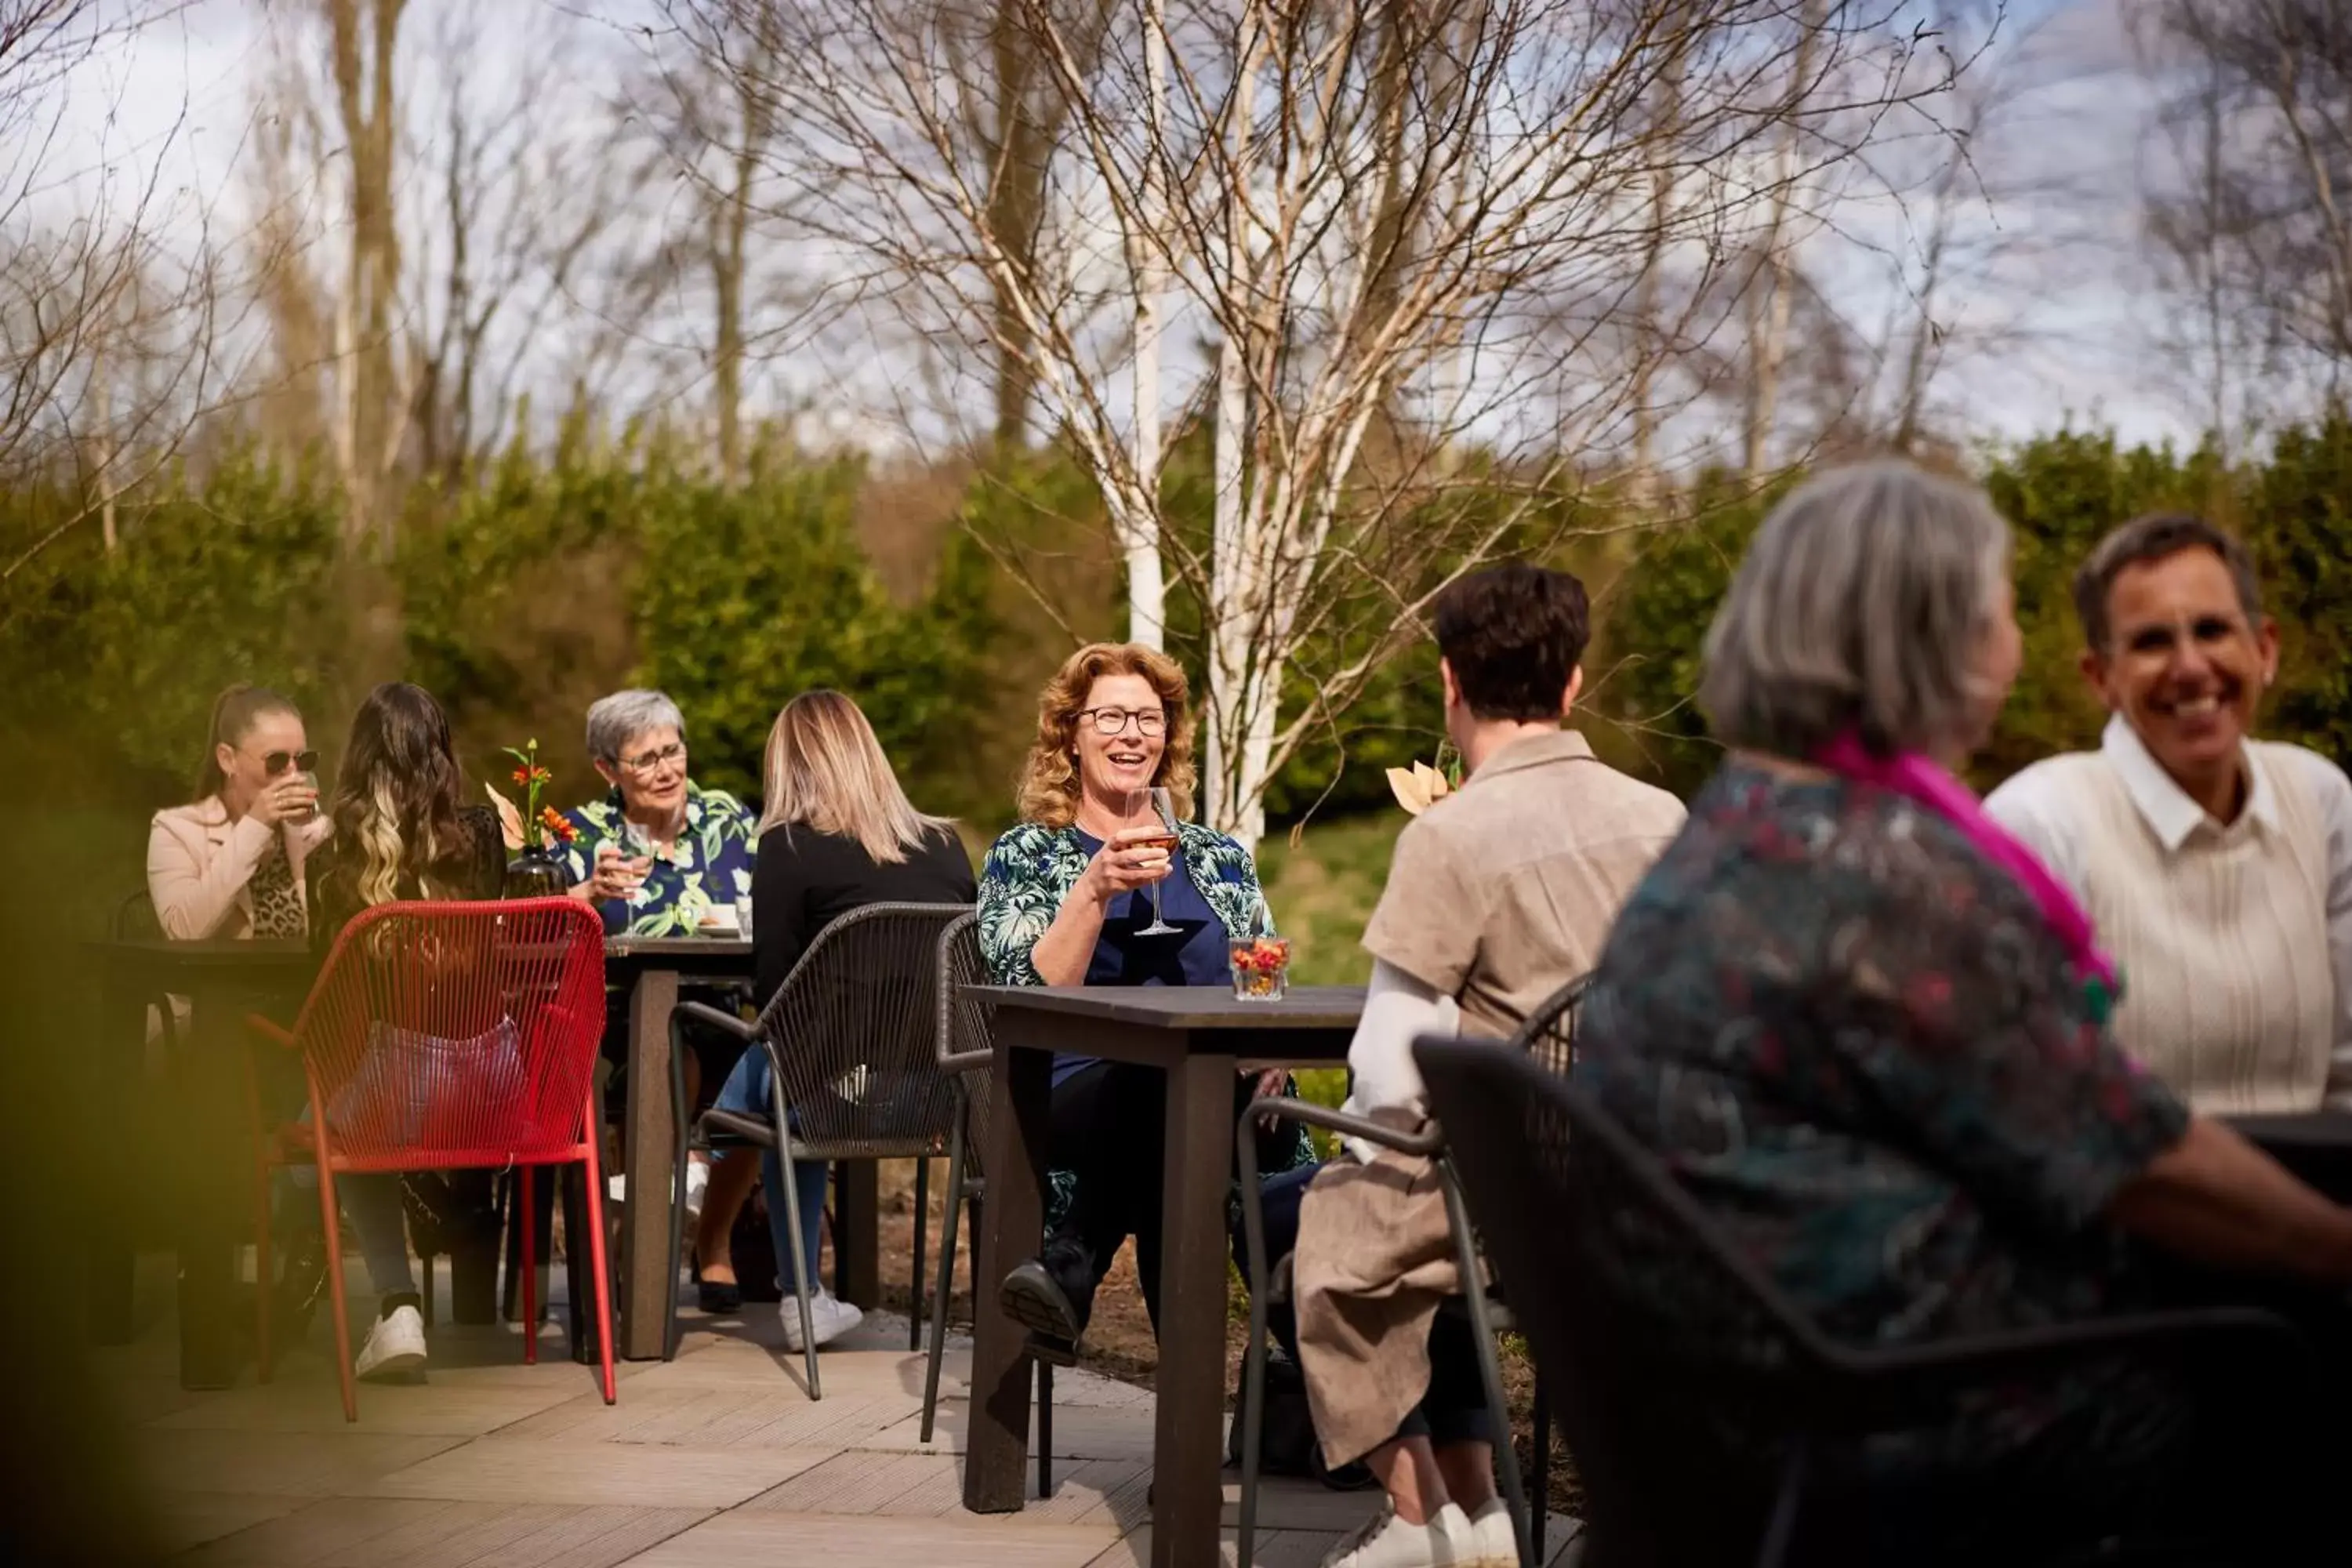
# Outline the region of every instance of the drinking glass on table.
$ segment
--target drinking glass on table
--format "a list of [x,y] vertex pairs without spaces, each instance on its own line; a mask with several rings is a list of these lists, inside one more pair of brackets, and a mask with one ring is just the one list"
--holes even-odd
[[[1131,793],[1127,816],[1130,822],[1148,814],[1163,831],[1157,836],[1131,837],[1125,841],[1129,847],[1159,848],[1172,858],[1181,842],[1177,830],[1172,797],[1168,789],[1156,787]],[[1137,935],[1180,934],[1179,929],[1166,923],[1162,914],[1160,880],[1151,883],[1152,923],[1138,931]]]
[[1286,994],[1288,961],[1291,952],[1289,941],[1272,934],[1263,907],[1254,914],[1246,931],[1230,936],[1229,950],[1234,997],[1241,1000],[1280,1002]]

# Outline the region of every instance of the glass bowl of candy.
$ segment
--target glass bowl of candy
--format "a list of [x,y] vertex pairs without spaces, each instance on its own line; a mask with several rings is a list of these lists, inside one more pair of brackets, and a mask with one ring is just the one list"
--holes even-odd
[[1286,994],[1290,945],[1286,939],[1260,936],[1232,942],[1230,948],[1234,998],[1255,1001],[1280,1001]]

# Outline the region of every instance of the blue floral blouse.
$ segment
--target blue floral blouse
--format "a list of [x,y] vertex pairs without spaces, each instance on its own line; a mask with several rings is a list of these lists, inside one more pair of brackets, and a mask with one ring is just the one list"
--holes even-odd
[[[658,852],[647,879],[633,900],[607,900],[597,905],[608,933],[654,937],[694,934],[708,910],[749,895],[757,851],[756,817],[737,798],[722,791],[706,791],[688,781],[685,830],[674,843]],[[603,800],[564,814],[578,836],[562,853],[568,877],[574,887],[589,879],[601,843],[623,847],[623,801],[617,789]]]

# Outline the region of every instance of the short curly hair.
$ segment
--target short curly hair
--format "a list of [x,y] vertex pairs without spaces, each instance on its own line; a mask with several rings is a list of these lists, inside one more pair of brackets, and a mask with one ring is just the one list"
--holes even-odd
[[1179,820],[1191,819],[1197,783],[1188,679],[1181,665],[1165,654],[1139,644],[1097,643],[1079,648],[1047,682],[1040,694],[1036,736],[1025,762],[1017,794],[1017,807],[1022,820],[1058,829],[1075,822],[1081,794],[1076,751],[1077,723],[1094,683],[1106,675],[1136,675],[1151,684],[1168,716],[1165,745],[1153,783],[1169,790]]

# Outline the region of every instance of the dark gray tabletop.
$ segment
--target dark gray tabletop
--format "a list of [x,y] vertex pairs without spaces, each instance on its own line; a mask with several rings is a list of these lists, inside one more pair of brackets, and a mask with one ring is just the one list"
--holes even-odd
[[1223,1029],[1269,1030],[1353,1028],[1360,1016],[1366,994],[1363,986],[1294,986],[1281,1002],[1238,999],[1224,986],[985,986],[966,987],[970,994],[1001,1009],[1017,1008],[1140,1026],[1194,1031]]
[[125,937],[97,940],[87,944],[113,964],[146,972],[197,973],[215,972],[272,974],[297,973],[316,965],[310,945],[302,939],[226,939],[177,940],[162,937]]
[[643,937],[608,937],[604,948],[607,977],[626,977],[648,971],[673,971],[680,973],[749,977],[753,961],[753,944],[746,939],[731,936]]

